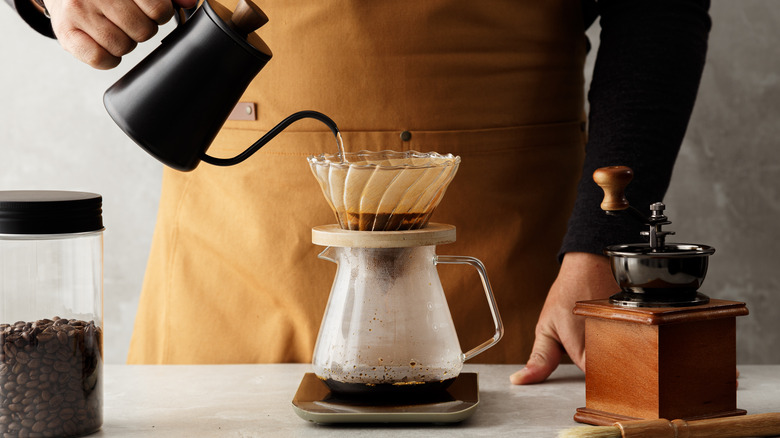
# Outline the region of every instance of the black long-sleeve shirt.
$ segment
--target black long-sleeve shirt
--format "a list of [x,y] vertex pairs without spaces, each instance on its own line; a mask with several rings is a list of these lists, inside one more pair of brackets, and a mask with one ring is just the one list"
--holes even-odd
[[708,14],[710,0],[582,0],[586,17],[600,16],[601,36],[588,98],[590,106],[587,151],[577,198],[560,254],[573,251],[600,253],[604,246],[617,243],[632,243],[640,241],[639,231],[644,227],[626,217],[607,216],[599,207],[604,193],[592,180],[592,174],[597,168],[612,165],[625,165],[634,169],[634,179],[627,188],[626,195],[632,206],[649,213],[649,205],[662,199],[668,187],[676,157],[683,139],[696,97],[705,60],[711,20]]
[[[601,33],[600,42],[588,98],[590,106],[587,151],[577,197],[561,249],[561,255],[567,252],[587,252],[599,254],[606,245],[639,241],[641,226],[626,217],[606,216],[599,206],[604,195],[590,177],[596,168],[612,165],[626,165],[634,169],[635,177],[626,192],[630,203],[641,210],[647,210],[650,203],[662,200],[671,178],[672,171],[694,104],[705,60],[710,27],[709,0],[582,0],[584,31],[600,16]],[[26,0],[5,0],[40,34],[54,37],[50,22]]]

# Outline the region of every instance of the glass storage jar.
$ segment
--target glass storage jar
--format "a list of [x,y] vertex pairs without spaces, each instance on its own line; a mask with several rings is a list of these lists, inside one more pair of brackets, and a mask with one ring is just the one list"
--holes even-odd
[[84,435],[97,431],[102,425],[102,336],[103,249],[102,198],[98,194],[61,191],[0,191],[0,437],[71,437]]

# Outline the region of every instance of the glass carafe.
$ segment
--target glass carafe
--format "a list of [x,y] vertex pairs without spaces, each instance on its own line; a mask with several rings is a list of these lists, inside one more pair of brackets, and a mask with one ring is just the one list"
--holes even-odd
[[[410,393],[443,389],[459,375],[464,362],[497,343],[503,334],[503,327],[484,267],[480,261],[472,257],[435,255],[436,244],[454,241],[454,226],[431,224],[427,228],[413,231],[369,232],[340,230],[333,226],[318,236],[315,229],[315,243],[331,245],[320,254],[320,258],[337,263],[338,267],[314,351],[313,366],[315,374],[326,382],[332,391],[343,394]],[[494,336],[463,354],[436,268],[436,264],[465,264],[475,267],[481,279],[495,326]]]

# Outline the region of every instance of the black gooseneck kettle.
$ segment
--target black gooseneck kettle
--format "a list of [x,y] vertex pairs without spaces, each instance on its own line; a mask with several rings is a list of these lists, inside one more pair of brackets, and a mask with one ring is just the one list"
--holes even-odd
[[177,12],[178,25],[161,43],[158,47],[105,92],[103,100],[106,110],[119,127],[142,148],[167,166],[182,171],[192,171],[202,160],[214,165],[227,166],[239,163],[250,156],[290,124],[303,118],[314,118],[326,124],[337,137],[338,129],[333,121],[323,114],[313,111],[301,111],[286,118],[238,156],[227,159],[211,157],[206,152],[248,85],[272,57],[271,49],[253,32],[268,21],[266,15],[249,0],[241,0],[233,12],[213,1],[206,0],[196,9]]

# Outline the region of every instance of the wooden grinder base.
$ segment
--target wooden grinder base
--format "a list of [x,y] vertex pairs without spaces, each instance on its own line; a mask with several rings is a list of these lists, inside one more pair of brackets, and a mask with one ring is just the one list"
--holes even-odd
[[749,314],[744,303],[712,299],[708,304],[688,307],[640,308],[616,306],[605,300],[578,302],[573,313],[586,317],[586,407],[577,409],[574,419],[579,422],[597,425],[611,425],[617,421],[664,418],[689,420],[741,415],[747,412],[736,408],[736,317]]

